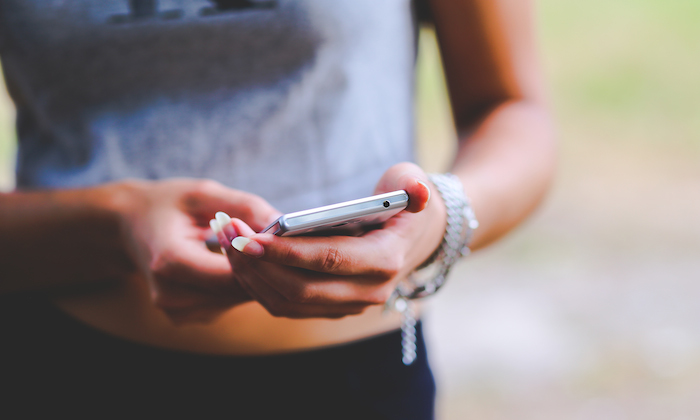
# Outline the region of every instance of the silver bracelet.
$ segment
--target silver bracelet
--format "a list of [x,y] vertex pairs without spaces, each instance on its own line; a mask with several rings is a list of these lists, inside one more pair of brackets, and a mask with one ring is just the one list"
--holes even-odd
[[385,305],[385,310],[394,310],[402,314],[402,360],[405,365],[411,365],[416,357],[416,338],[414,309],[411,300],[430,296],[443,286],[451,268],[459,259],[471,253],[468,247],[474,231],[479,225],[459,178],[452,174],[429,174],[429,179],[436,187],[444,201],[447,213],[447,226],[442,242],[431,258],[417,270],[409,276],[405,282],[400,283]]

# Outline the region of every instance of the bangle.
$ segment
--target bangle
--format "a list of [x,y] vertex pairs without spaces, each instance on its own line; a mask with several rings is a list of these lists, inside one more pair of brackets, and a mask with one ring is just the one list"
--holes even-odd
[[461,258],[470,254],[469,244],[472,238],[474,231],[479,225],[468,198],[465,194],[462,184],[456,175],[448,174],[429,174],[430,181],[435,185],[445,204],[447,215],[447,221],[446,230],[441,244],[431,257],[403,282],[399,284],[394,292],[385,305],[385,309],[394,310],[402,314],[402,341],[403,363],[409,365],[416,359],[415,331],[415,320],[413,306],[410,300],[430,296],[443,286],[452,266]]
[[422,298],[433,294],[443,285],[453,265],[461,258],[470,254],[469,244],[475,230],[479,224],[470,205],[470,201],[465,194],[461,182],[457,176],[449,174],[429,174],[430,181],[435,185],[445,204],[447,215],[447,222],[445,234],[439,247],[427,263],[409,277],[409,281],[412,290],[407,293],[400,293],[401,296],[410,299]]

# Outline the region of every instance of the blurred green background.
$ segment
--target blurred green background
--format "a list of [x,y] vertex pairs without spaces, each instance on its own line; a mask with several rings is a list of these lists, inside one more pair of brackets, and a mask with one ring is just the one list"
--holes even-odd
[[[445,291],[429,301],[426,321],[432,361],[439,386],[439,419],[700,419],[700,203],[700,2],[696,0],[540,0],[537,13],[543,63],[550,87],[552,108],[559,128],[560,172],[548,200],[526,224],[504,240],[460,263]],[[454,139],[433,33],[422,31],[418,69],[417,131],[422,165],[431,170],[447,169]],[[12,107],[4,95],[0,100],[0,187],[12,188],[11,164],[15,151]]]

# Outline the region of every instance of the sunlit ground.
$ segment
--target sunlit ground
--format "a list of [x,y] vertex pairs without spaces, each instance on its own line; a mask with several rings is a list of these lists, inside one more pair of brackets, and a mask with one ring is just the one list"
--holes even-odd
[[[431,357],[439,384],[439,413],[442,420],[473,419],[675,420],[700,418],[700,191],[700,3],[696,0],[541,0],[539,14],[543,56],[560,133],[560,173],[548,201],[526,225],[500,243],[461,262],[447,287],[431,301],[426,323],[431,347]],[[444,169],[449,161],[450,121],[438,75],[437,54],[429,34],[421,42],[418,134],[424,165],[432,170]],[[8,102],[0,100],[0,161],[9,162],[13,151]],[[11,185],[6,170],[0,172],[0,183]]]

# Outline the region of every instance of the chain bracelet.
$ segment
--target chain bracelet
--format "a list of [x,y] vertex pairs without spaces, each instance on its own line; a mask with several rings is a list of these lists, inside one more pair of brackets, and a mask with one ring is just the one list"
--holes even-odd
[[416,334],[416,323],[413,302],[400,298],[395,301],[395,309],[400,312],[402,316],[401,324],[402,348],[402,361],[405,365],[409,365],[413,363],[417,357]]
[[[412,300],[425,297],[433,294],[443,286],[452,266],[463,256],[469,255],[470,251],[468,247],[474,231],[479,225],[459,178],[452,174],[429,174],[429,179],[436,187],[444,201],[447,213],[447,225],[443,239],[438,249],[423,267],[410,275],[406,282],[399,284],[385,305],[385,310],[394,310],[400,313],[402,318],[402,362],[407,365],[412,364],[416,357],[416,322]],[[433,267],[428,279],[421,279],[419,274]]]

